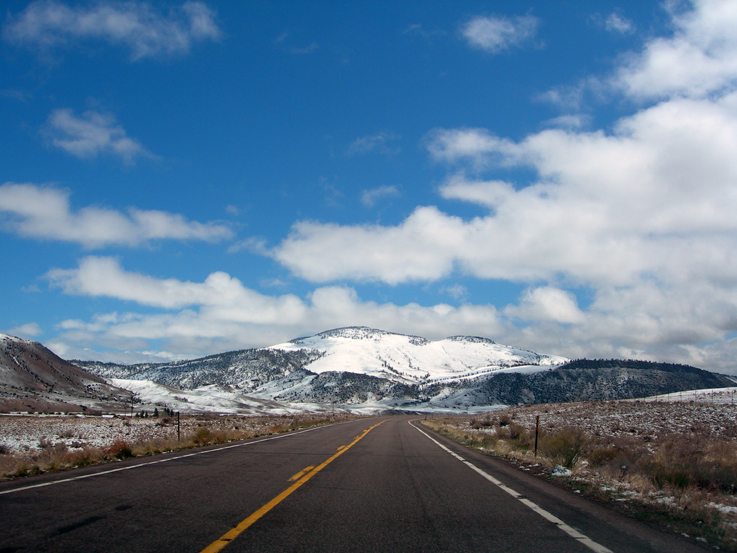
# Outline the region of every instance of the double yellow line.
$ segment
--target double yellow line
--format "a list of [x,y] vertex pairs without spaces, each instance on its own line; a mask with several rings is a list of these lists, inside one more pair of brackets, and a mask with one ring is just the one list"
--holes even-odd
[[201,553],[214,553],[221,550],[242,533],[320,471],[362,439],[372,430],[387,421],[382,421],[365,430],[349,444],[343,447],[339,448],[338,452],[321,464],[316,467],[307,467],[292,477],[289,481],[296,480],[296,482],[244,520],[217,540],[205,548]]

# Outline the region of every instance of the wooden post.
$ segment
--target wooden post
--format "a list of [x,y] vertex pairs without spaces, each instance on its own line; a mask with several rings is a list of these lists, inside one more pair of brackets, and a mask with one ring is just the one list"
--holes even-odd
[[180,412],[177,412],[177,430],[178,442],[182,441],[181,440],[180,435]]
[[535,439],[534,451],[534,455],[536,458],[537,454],[538,443],[539,427],[539,421],[540,417],[538,414],[536,417]]

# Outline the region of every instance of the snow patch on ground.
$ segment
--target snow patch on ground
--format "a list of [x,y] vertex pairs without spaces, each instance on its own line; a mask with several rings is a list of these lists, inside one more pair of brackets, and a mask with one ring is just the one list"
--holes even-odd
[[205,386],[191,390],[183,390],[163,385],[152,381],[144,380],[109,379],[113,385],[133,392],[145,408],[152,411],[154,407],[164,407],[184,413],[203,413],[210,412],[253,415],[264,414],[281,415],[325,411],[325,406],[298,404],[282,404],[269,399],[264,399],[247,396],[240,391],[227,389],[216,385]]

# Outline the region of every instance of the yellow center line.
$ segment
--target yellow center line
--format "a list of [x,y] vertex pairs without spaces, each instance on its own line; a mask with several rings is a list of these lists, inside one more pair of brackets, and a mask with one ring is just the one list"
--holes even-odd
[[347,447],[342,445],[338,447],[337,450],[338,451],[339,451],[345,448],[345,447]]
[[[354,445],[364,437],[373,429],[387,421],[382,421],[364,431],[361,435],[357,436],[351,443],[341,449],[331,457],[315,468],[307,472],[302,476],[293,484],[244,520],[217,540],[205,548],[201,553],[214,553],[220,551],[229,543],[275,507],[310,479],[338,457],[347,451]],[[301,472],[303,473],[312,467],[308,467]],[[299,477],[299,473],[292,478]]]
[[315,468],[314,466],[308,466],[290,478],[289,481],[294,481],[299,479],[306,473]]

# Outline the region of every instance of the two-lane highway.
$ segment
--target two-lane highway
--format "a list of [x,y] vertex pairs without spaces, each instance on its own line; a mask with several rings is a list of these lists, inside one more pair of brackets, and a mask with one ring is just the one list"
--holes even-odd
[[407,416],[361,420],[197,451],[130,461],[0,484],[0,553],[28,551],[94,551],[259,552],[284,551],[317,552],[331,551],[420,552],[445,551],[574,552],[704,551],[698,544],[649,528],[470,450],[413,424]]

